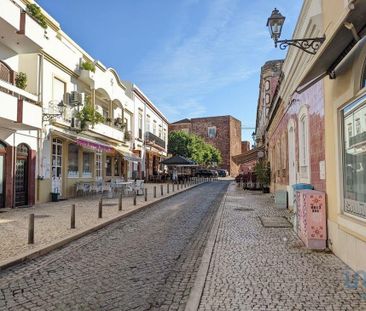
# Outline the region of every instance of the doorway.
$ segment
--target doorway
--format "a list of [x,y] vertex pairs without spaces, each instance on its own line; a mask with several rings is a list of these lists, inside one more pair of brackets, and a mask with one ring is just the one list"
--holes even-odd
[[15,206],[24,206],[28,204],[28,184],[29,152],[29,148],[24,144],[20,144],[17,148],[16,162],[15,185]]
[[6,207],[5,206],[5,172],[6,154],[6,146],[2,143],[0,141],[0,208]]

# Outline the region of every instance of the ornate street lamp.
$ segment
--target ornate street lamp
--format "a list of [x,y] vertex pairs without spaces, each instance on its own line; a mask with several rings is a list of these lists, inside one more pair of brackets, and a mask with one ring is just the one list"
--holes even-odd
[[278,40],[281,35],[283,25],[285,20],[285,16],[284,16],[275,8],[272,12],[271,16],[267,19],[267,26],[269,30],[271,37],[274,41],[276,48],[278,43],[280,48],[282,51],[290,45],[294,46],[310,54],[315,55],[321,45],[325,40],[325,36],[321,37],[311,38],[296,39],[288,40],[286,39],[282,40]]
[[63,102],[63,101],[58,102],[53,100],[49,102],[49,108],[51,107],[55,111],[56,109],[54,109],[55,104],[57,103],[56,108],[57,108],[58,112],[48,113],[43,112],[42,115],[42,121],[49,121],[54,118],[62,115],[63,112],[65,107],[66,107]]

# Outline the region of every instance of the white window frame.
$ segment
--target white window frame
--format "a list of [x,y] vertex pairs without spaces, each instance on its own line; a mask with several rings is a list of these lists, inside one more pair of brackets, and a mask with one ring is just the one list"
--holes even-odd
[[96,153],[95,156],[95,175],[97,180],[99,180],[103,178],[103,169],[102,162],[103,156],[102,158],[102,153]]
[[[216,138],[217,136],[217,130],[216,126],[209,126],[207,129],[207,134],[208,138]],[[213,130],[214,130],[215,134],[214,136],[210,136],[210,131]]]

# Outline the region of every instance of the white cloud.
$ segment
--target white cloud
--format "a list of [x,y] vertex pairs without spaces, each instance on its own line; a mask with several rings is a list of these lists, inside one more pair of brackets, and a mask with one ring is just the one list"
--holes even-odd
[[[206,1],[207,10],[201,10],[206,13],[200,21],[199,25],[188,34],[179,26],[180,31],[174,35],[171,39],[157,50],[153,51],[137,68],[138,76],[142,77],[142,83],[148,94],[152,95],[153,99],[170,118],[182,118],[192,114],[188,108],[197,107],[194,114],[198,115],[206,112],[204,97],[214,91],[225,88],[225,86],[251,78],[255,74],[256,79],[261,66],[264,62],[263,56],[273,49],[273,45],[264,26],[263,12],[260,12],[261,5],[257,6],[253,4],[246,6],[239,0],[210,0],[208,4],[206,0],[186,0],[185,4],[200,6]],[[189,21],[189,11],[186,17]]]

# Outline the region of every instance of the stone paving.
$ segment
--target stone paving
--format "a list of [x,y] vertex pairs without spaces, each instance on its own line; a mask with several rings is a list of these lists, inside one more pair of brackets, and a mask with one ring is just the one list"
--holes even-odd
[[47,255],[8,269],[0,273],[0,310],[14,311],[31,310],[138,310],[183,310],[195,277],[205,245],[205,241],[211,227],[213,218],[229,183],[222,181],[204,184],[158,203],[133,215],[71,243],[67,246]]
[[[0,244],[0,263],[11,258],[31,251],[40,249],[58,240],[72,236],[86,229],[90,228],[121,215],[134,209],[139,208],[147,204],[144,200],[144,196],[137,196],[137,205],[133,206],[133,199],[131,196],[123,198],[123,211],[118,211],[118,198],[110,199],[104,197],[103,212],[103,218],[98,220],[98,204],[100,196],[83,197],[52,203],[40,204],[30,208],[4,209],[0,209],[0,236],[3,237]],[[160,184],[144,184],[148,191],[148,203],[161,199]],[[28,218],[31,213],[35,213],[35,244],[27,245],[28,223]],[[74,202],[76,205],[76,229],[70,229],[70,220],[71,206]],[[153,189],[155,185],[157,188],[157,198],[153,199]],[[166,184],[163,184],[164,193],[164,197],[168,197],[167,192]],[[170,195],[172,195],[172,185],[170,185]],[[179,191],[187,189],[180,186]],[[174,193],[177,193],[177,185]]]
[[233,182],[229,188],[223,207],[223,212],[200,304],[199,310],[238,310],[242,311],[253,310],[366,310],[366,285],[350,286],[345,280],[345,273],[352,271],[343,262],[330,252],[316,251],[307,250],[291,228],[266,228],[262,226],[259,216],[289,216],[287,210],[280,210],[275,208],[271,196],[258,193],[240,190]]

